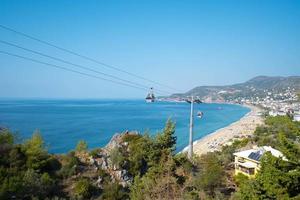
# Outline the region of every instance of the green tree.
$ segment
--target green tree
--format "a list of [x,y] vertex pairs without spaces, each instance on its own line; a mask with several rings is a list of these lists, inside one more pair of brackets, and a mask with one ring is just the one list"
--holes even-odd
[[169,155],[173,155],[176,147],[176,143],[175,128],[175,124],[169,119],[167,122],[165,127],[162,133],[158,133],[154,139],[150,150],[149,148],[148,155],[148,164],[149,166],[153,166],[160,167],[160,164],[164,162],[168,159]]
[[0,129],[0,165],[8,165],[9,155],[10,150],[13,148],[14,142],[14,134],[12,133],[7,129]]
[[53,180],[47,172],[44,172],[41,177],[40,179],[41,185],[43,192],[45,195],[46,196],[51,193],[54,188],[55,181]]
[[[175,174],[175,167],[176,165],[172,157],[170,155],[165,163],[159,163],[164,166],[157,167],[153,165],[146,174],[142,177],[135,177],[134,184],[131,188],[130,199],[134,200],[145,199],[180,199],[181,195],[180,186],[177,182],[177,178]],[[160,168],[162,170],[156,170]]]
[[23,151],[22,152],[21,146],[16,146],[10,151],[9,156],[9,160],[10,166],[11,168],[15,168],[19,170],[20,169],[24,169],[25,167],[26,160],[26,156]]
[[[261,190],[265,191],[265,194],[266,198],[275,199],[288,199],[289,195],[289,190],[297,189],[293,187],[293,178],[290,173],[290,167],[288,162],[284,161],[280,158],[277,158],[271,155],[271,153],[267,152],[263,157],[261,161],[261,170],[257,176],[257,180],[260,186],[261,186]],[[298,173],[298,177],[294,177],[300,180],[300,177]],[[299,194],[300,192],[300,188],[298,188],[298,192]],[[288,188],[291,187],[292,185],[292,188]]]
[[275,117],[267,117],[265,121],[265,125],[258,127],[255,132],[253,141],[259,145],[267,145],[275,147],[282,152],[287,160],[285,160],[272,156],[269,152],[265,153],[260,162],[261,166],[260,170],[255,179],[245,180],[240,183],[238,191],[235,195],[237,199],[295,199],[299,198],[300,190],[300,157],[299,159],[300,149],[299,141],[300,133],[300,128],[299,123],[292,121],[289,117],[281,116]]
[[234,176],[234,180],[237,185],[239,186],[245,183],[247,183],[247,182],[249,179],[247,176],[241,173],[238,173],[238,174]]
[[258,182],[256,181],[257,180],[252,179],[242,182],[238,189],[238,191],[234,194],[232,199],[237,200],[264,200],[264,196],[263,195],[264,191],[261,191],[259,188]]
[[142,135],[127,135],[123,138],[124,142],[128,142],[129,146],[129,151],[131,152],[127,155],[127,159],[129,163],[128,169],[130,173],[134,176],[140,175],[144,175],[148,169],[149,156],[151,153],[153,145],[153,141],[152,140],[148,135],[149,134],[146,134]]
[[105,185],[104,184],[103,193],[100,199],[107,200],[117,200],[128,199],[128,196],[126,192],[122,186],[117,183],[109,183]]
[[300,194],[300,172],[298,167],[290,163],[279,158],[274,157],[268,152],[264,154],[264,155],[261,161],[261,168],[256,178],[252,180],[244,181],[240,186],[237,196],[240,199],[284,199],[290,199]]
[[59,172],[59,173],[63,178],[67,178],[75,174],[76,174],[78,165],[79,165],[79,159],[76,157],[74,152],[72,151],[66,155],[62,156],[62,167]]
[[224,182],[224,170],[216,154],[214,153],[209,153],[200,157],[199,161],[198,162],[199,171],[194,180],[194,183],[197,189],[206,191],[208,194],[213,196],[216,189],[221,186]]
[[14,144],[14,134],[12,133],[7,129],[0,129],[0,144],[3,145],[7,144],[12,145]]
[[39,132],[35,132],[32,136],[32,138],[27,140],[24,144],[23,146],[23,150],[25,153],[27,157],[27,167],[30,168],[38,170],[42,170],[48,164],[48,160],[49,156],[45,148],[44,142],[40,133]]
[[79,179],[75,184],[74,189],[73,193],[74,191],[74,196],[78,199],[86,199],[91,197],[93,192],[93,187],[89,181],[89,180],[85,178],[83,178]]
[[175,147],[176,143],[175,128],[175,123],[174,123],[169,119],[167,122],[165,127],[162,133],[157,134],[156,139],[158,147],[162,150],[167,150],[171,152],[172,152],[175,150],[176,146]]
[[27,194],[27,195],[31,196],[35,196],[40,194],[39,193],[42,191],[41,187],[40,176],[37,172],[32,169],[28,169],[25,173],[24,177],[23,178],[23,187],[24,187]]
[[295,143],[290,139],[289,140],[283,132],[280,132],[278,135],[278,140],[280,145],[280,149],[284,154],[290,162],[294,162],[300,164],[300,156],[299,158],[300,152],[300,145]]
[[88,148],[88,146],[86,142],[87,141],[81,140],[80,140],[77,145],[76,147],[76,151],[79,152],[86,152]]

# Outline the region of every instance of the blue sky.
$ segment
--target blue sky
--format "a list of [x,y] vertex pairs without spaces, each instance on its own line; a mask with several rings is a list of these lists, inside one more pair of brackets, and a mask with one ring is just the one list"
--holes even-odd
[[[222,85],[243,82],[257,75],[281,76],[300,75],[300,1],[253,0],[245,1],[239,0],[171,1],[133,1],[129,0],[73,1],[56,0],[40,1],[0,0],[0,24],[4,25],[101,61],[116,66],[125,70],[171,86],[181,91],[185,91],[199,85]],[[21,97],[28,98],[32,97],[49,98],[143,98],[146,92],[67,72],[0,54],[0,97]],[[0,28],[0,39],[64,59],[149,86],[163,90],[167,89],[100,66],[95,64],[30,40],[4,30]],[[10,47],[0,43],[0,50],[18,54],[57,64],[60,63]],[[59,64],[63,66],[72,67],[64,64]]]

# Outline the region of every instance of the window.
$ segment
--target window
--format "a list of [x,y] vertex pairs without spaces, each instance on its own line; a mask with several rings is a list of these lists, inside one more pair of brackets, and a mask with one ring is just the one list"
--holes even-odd
[[253,168],[247,168],[243,166],[240,165],[239,164],[237,169],[241,171],[250,175],[254,175],[255,171],[255,169]]
[[255,169],[253,168],[249,168],[248,171],[250,175],[254,175],[255,171]]

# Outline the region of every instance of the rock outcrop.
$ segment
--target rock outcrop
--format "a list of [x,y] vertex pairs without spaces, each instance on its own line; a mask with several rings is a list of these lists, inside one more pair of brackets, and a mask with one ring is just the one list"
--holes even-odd
[[[116,148],[117,148],[124,152],[128,151],[128,143],[123,141],[123,137],[126,135],[130,134],[135,135],[139,133],[135,132],[130,132],[126,131],[126,132],[119,134],[115,134],[107,145],[103,148],[99,149],[99,151],[94,155],[89,157],[89,161],[86,162],[96,170],[100,170],[99,169],[103,170],[110,175],[112,181],[114,182],[116,181],[124,187],[126,187],[132,184],[133,180],[133,176],[129,173],[127,169],[123,168],[120,166],[113,165],[111,157],[111,152]],[[103,177],[99,176],[95,182],[95,185],[101,188],[102,187]]]

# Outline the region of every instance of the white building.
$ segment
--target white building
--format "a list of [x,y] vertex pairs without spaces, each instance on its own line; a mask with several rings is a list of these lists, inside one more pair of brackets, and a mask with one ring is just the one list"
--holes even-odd
[[269,111],[269,115],[274,117],[275,116],[284,116],[287,114],[285,112],[281,111]]
[[300,115],[299,114],[295,114],[297,115],[294,115],[293,119],[294,121],[298,121],[299,123],[300,119]]

